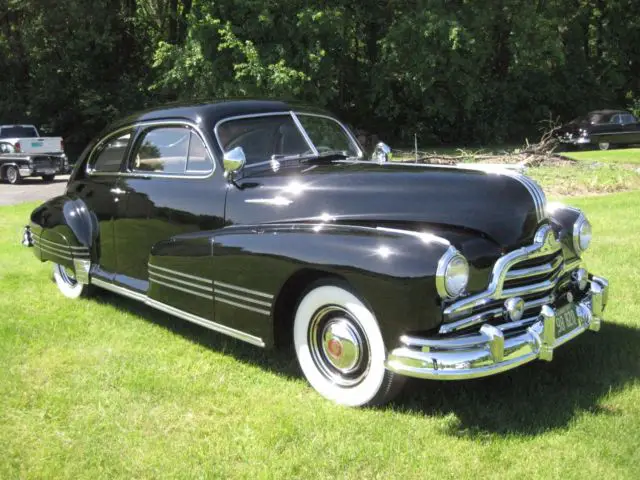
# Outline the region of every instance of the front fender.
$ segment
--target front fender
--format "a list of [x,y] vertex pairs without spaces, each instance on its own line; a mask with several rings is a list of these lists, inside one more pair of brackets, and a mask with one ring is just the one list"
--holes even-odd
[[[410,331],[422,331],[434,328],[441,323],[440,300],[435,289],[435,276],[438,262],[450,244],[439,237],[374,228],[335,224],[270,224],[266,225],[230,227],[213,232],[213,272],[215,280],[275,295],[276,302],[287,281],[302,269],[310,269],[344,278],[368,304],[376,315],[388,347],[395,345],[400,334]],[[273,338],[273,331],[263,332],[263,338]],[[174,249],[180,244],[180,237],[174,237]]]

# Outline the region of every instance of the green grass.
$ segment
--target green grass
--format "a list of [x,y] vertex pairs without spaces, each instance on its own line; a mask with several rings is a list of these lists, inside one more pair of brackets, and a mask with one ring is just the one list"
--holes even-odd
[[563,156],[584,162],[595,162],[611,164],[640,165],[640,148],[625,148],[621,149],[609,150],[606,151],[594,150],[570,152],[562,152]]
[[552,363],[537,362],[501,376],[459,383],[413,381],[393,405],[377,409],[346,409],[323,400],[301,378],[289,352],[269,354],[105,292],[87,300],[72,301],[61,298],[50,278],[50,265],[38,263],[29,250],[18,245],[21,229],[34,204],[0,208],[0,452],[0,478],[231,478],[514,478],[636,478],[640,457],[640,296],[638,289],[640,246],[640,191],[572,201],[587,212],[594,226],[594,244],[587,258],[590,269],[609,278],[612,285],[607,320],[599,334],[586,333],[556,352]]
[[528,169],[526,173],[537,181],[549,196],[572,196],[609,193],[632,190],[640,190],[640,172],[614,164],[595,164],[581,162],[575,165],[542,166]]

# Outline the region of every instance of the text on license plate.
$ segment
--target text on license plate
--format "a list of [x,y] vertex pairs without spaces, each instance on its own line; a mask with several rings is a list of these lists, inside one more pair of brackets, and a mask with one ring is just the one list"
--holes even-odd
[[556,324],[555,331],[556,339],[570,332],[575,329],[579,326],[578,318],[576,314],[574,304],[569,304],[562,308],[557,311],[556,316]]

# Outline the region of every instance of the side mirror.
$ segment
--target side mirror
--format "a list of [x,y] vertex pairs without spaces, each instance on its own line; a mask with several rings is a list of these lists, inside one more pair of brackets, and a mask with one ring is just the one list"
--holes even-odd
[[245,164],[246,160],[245,154],[242,147],[238,146],[229,151],[224,153],[223,158],[223,164],[226,175],[239,171]]
[[381,142],[376,145],[372,155],[372,160],[380,163],[384,163],[390,161],[392,157],[391,148],[386,144]]

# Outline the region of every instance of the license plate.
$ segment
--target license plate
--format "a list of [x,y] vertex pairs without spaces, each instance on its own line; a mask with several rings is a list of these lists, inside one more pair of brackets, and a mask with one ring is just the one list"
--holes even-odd
[[42,169],[41,172],[43,174],[55,174],[56,172],[56,170],[54,169]]
[[41,147],[43,146],[43,142],[31,142],[31,146],[34,147]]
[[556,326],[555,331],[556,339],[572,331],[578,327],[579,323],[578,318],[576,314],[574,304],[569,304],[562,308],[557,310],[556,317]]

